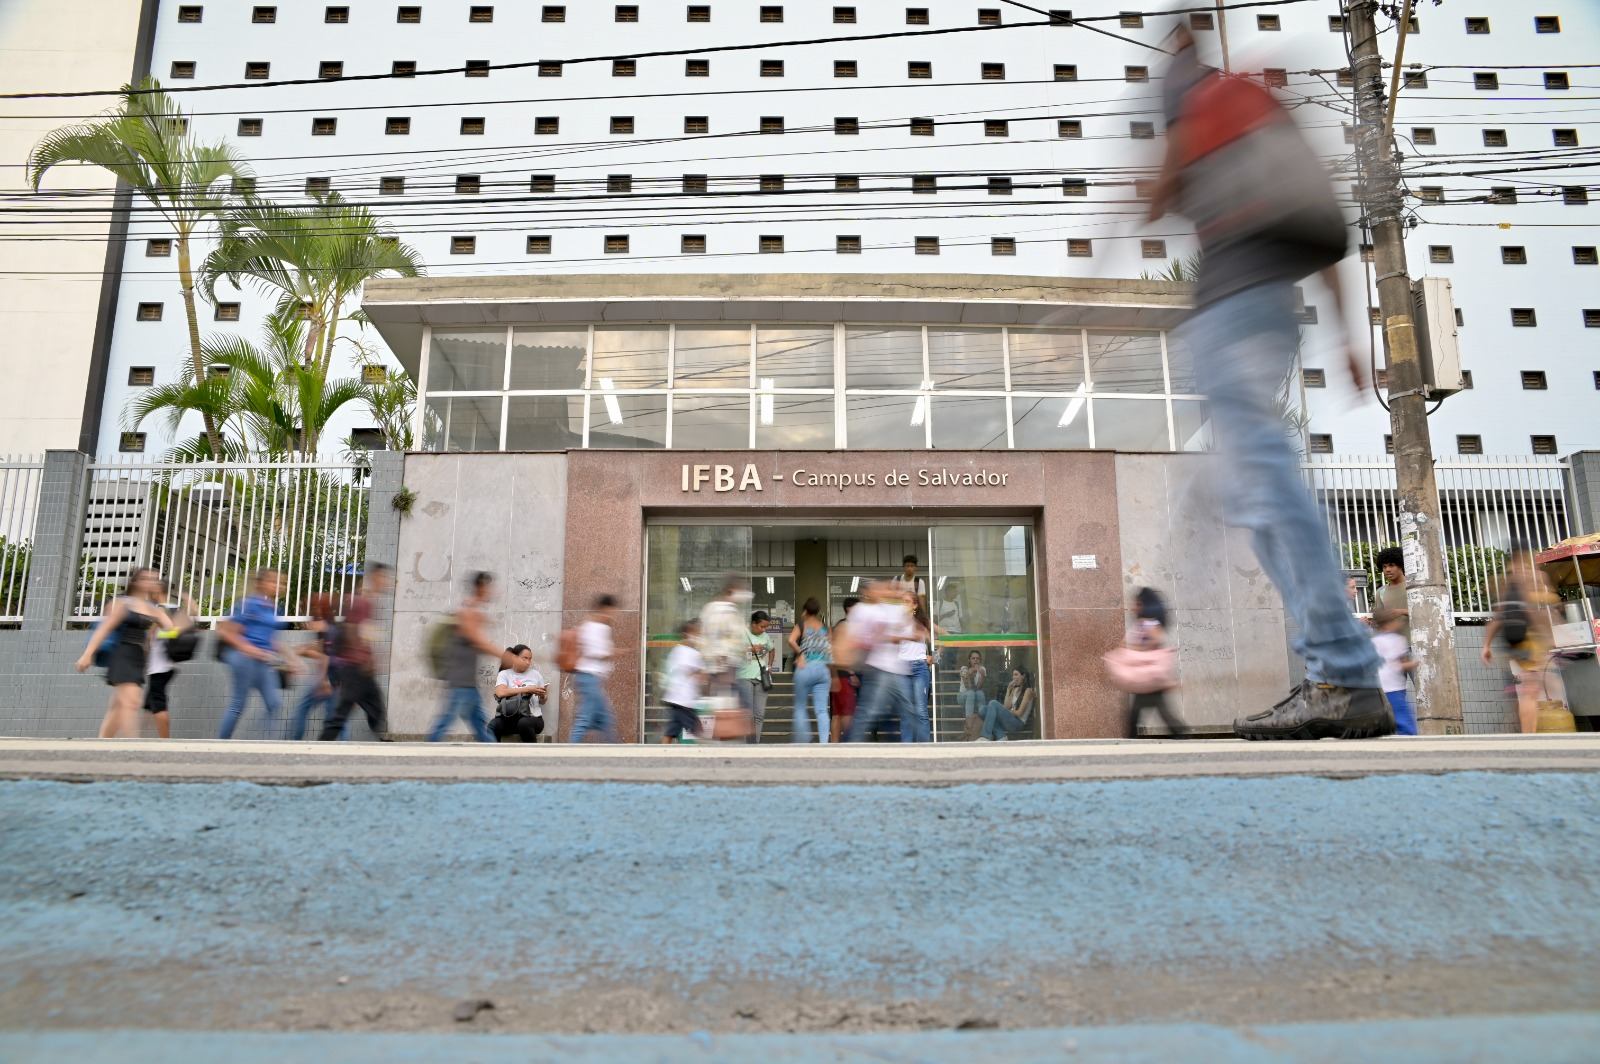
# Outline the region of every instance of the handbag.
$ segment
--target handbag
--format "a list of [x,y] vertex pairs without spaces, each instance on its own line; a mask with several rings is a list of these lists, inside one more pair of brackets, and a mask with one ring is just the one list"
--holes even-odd
[[1177,685],[1176,675],[1177,653],[1175,648],[1135,649],[1127,647],[1117,647],[1103,656],[1111,683],[1122,691],[1132,694],[1147,694],[1167,690]]
[[[774,686],[774,682],[771,671],[766,662],[758,660],[758,681],[764,692],[771,692]],[[746,635],[752,649],[756,649],[758,645]]]

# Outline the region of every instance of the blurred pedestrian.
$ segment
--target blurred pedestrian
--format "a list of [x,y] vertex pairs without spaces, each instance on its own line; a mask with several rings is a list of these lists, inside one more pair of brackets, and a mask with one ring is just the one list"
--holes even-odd
[[844,599],[842,603],[844,614],[834,625],[831,645],[833,678],[830,687],[830,742],[838,743],[846,739],[856,711],[860,679],[858,670],[862,661],[849,632],[849,616],[860,600],[853,596]]
[[569,742],[581,743],[589,731],[596,731],[606,743],[620,741],[611,704],[604,690],[604,683],[611,673],[614,653],[612,631],[616,601],[612,595],[604,594],[596,598],[591,615],[578,629],[579,658],[576,671],[579,700],[578,709]]
[[534,667],[532,650],[525,643],[506,648],[503,663],[506,667],[498,674],[493,693],[497,701],[497,712],[490,722],[490,728],[497,740],[504,741],[512,735],[518,736],[523,743],[535,743],[544,730],[545,724],[542,709],[548,694],[548,687],[542,674]]
[[792,629],[788,640],[796,662],[793,678],[794,705],[792,740],[798,743],[810,743],[810,718],[814,718],[819,743],[828,743],[830,738],[829,711],[829,694],[833,677],[831,666],[833,659],[829,629],[822,615],[822,608],[816,597],[808,597],[802,606],[800,623]]
[[276,717],[281,706],[285,677],[299,674],[300,668],[281,645],[279,634],[288,625],[277,611],[276,599],[280,589],[281,575],[271,567],[257,570],[252,582],[252,591],[218,628],[218,637],[225,646],[221,654],[230,671],[230,699],[221,722],[220,739],[231,739],[252,691],[259,693],[265,710],[265,735],[274,738]]
[[900,656],[908,668],[908,710],[901,719],[901,742],[931,742],[930,700],[932,684],[932,649],[935,632],[923,599],[907,590],[904,594],[909,628],[908,636],[899,646]]
[[444,702],[427,738],[431,742],[442,741],[456,719],[466,721],[478,742],[495,742],[489,729],[480,690],[477,684],[478,655],[483,654],[499,659],[502,649],[488,638],[484,607],[493,599],[494,579],[491,573],[480,571],[470,575],[466,585],[466,597],[456,614],[443,676],[446,689]]
[[334,598],[331,594],[313,595],[309,603],[309,619],[305,628],[314,637],[298,647],[297,652],[307,663],[307,687],[296,707],[289,735],[292,741],[304,740],[311,712],[320,708],[326,720],[336,700],[333,671],[331,666],[337,630],[337,610]]
[[[389,588],[390,568],[383,563],[370,563],[364,571],[359,591],[345,605],[343,621],[337,625],[329,666],[336,681],[337,701],[319,736],[322,741],[339,739],[353,708],[360,706],[375,738],[384,742],[388,737],[387,701],[377,682],[374,649],[376,634],[373,630],[374,600],[386,594]],[[474,656],[472,687],[476,693],[476,661]]]
[[695,646],[701,626],[697,618],[683,621],[677,630],[678,642],[670,651],[664,667],[663,701],[668,717],[664,728],[662,742],[666,744],[699,739],[702,735],[698,706],[705,674],[703,656]]
[[[1204,258],[1194,295],[1196,310],[1179,332],[1193,354],[1200,392],[1209,396],[1216,442],[1229,464],[1222,509],[1231,523],[1252,529],[1257,559],[1278,590],[1298,630],[1294,647],[1305,659],[1305,680],[1277,705],[1235,720],[1235,732],[1246,739],[1359,738],[1393,733],[1394,718],[1378,682],[1378,660],[1368,633],[1350,614],[1324,522],[1301,480],[1298,455],[1291,448],[1273,398],[1294,364],[1299,339],[1292,287],[1305,275],[1320,271],[1343,321],[1343,296],[1335,266],[1345,255],[1349,235],[1326,173],[1285,110],[1261,84],[1201,65],[1188,29],[1180,22],[1165,82],[1166,156],[1153,190],[1148,218],[1154,222],[1172,208],[1186,215],[1196,226]],[[1361,362],[1347,342],[1347,364],[1358,394],[1366,387]]]
[[160,589],[159,601],[173,622],[173,628],[153,631],[147,657],[144,708],[155,724],[159,738],[170,739],[170,683],[178,676],[177,661],[188,661],[198,640],[194,617],[198,610],[188,593],[180,593],[178,603],[170,603],[167,582],[158,578]]
[[1125,647],[1158,663],[1152,671],[1156,676],[1155,682],[1139,685],[1150,689],[1130,692],[1129,731],[1136,738],[1144,710],[1155,710],[1173,738],[1188,735],[1188,729],[1169,706],[1168,695],[1177,682],[1173,672],[1175,655],[1168,636],[1168,614],[1164,600],[1154,588],[1142,587],[1134,595],[1135,621],[1125,635]]
[[[122,594],[113,599],[76,664],[77,672],[86,672],[92,665],[103,664],[106,670],[105,681],[112,689],[107,712],[98,733],[100,738],[137,738],[140,734],[138,717],[147,671],[147,659],[152,632],[174,627],[171,618],[158,602],[163,592],[158,574],[152,569],[140,567],[130,572]],[[101,663],[94,661],[102,646],[110,646]]]
[[768,633],[771,622],[770,617],[765,611],[757,610],[751,614],[745,637],[744,656],[736,674],[743,693],[743,698],[751,716],[751,732],[747,741],[753,744],[760,742],[768,696],[773,684],[772,678],[776,656],[776,643]]
[[709,693],[715,698],[733,699],[747,710],[752,710],[747,686],[737,683],[737,671],[747,657],[745,634],[747,630],[746,611],[753,600],[748,580],[741,575],[729,573],[724,579],[718,596],[706,604],[700,613],[701,647],[707,678]]
[[1417,735],[1418,731],[1413,709],[1407,695],[1407,676],[1418,666],[1411,656],[1409,643],[1404,634],[1405,614],[1391,608],[1381,607],[1373,611],[1372,622],[1375,632],[1372,638],[1374,646],[1380,657],[1380,681],[1395,718],[1397,733],[1401,735]]
[[1516,695],[1519,726],[1522,733],[1536,733],[1541,702],[1551,702],[1566,708],[1565,688],[1554,658],[1554,638],[1548,610],[1558,601],[1545,574],[1537,568],[1527,544],[1513,543],[1504,573],[1494,585],[1494,611],[1485,633],[1481,659],[1485,665],[1492,664],[1495,642],[1500,642],[1505,648]]
[[901,657],[900,644],[912,636],[904,596],[891,581],[873,581],[867,585],[865,600],[850,613],[851,639],[864,650],[864,663],[861,668],[862,682],[848,742],[864,742],[878,725],[888,720],[904,721],[910,716],[909,663]]

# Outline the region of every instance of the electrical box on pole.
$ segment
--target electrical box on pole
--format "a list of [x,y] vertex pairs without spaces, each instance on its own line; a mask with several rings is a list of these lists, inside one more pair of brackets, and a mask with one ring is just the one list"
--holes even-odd
[[1443,398],[1463,389],[1458,337],[1451,283],[1448,279],[1425,277],[1412,282],[1415,330],[1424,384],[1431,398]]

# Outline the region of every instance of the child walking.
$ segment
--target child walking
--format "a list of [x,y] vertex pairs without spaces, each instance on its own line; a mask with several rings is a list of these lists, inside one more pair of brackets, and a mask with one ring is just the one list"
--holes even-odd
[[1407,687],[1407,674],[1417,668],[1417,662],[1412,659],[1408,642],[1402,631],[1407,619],[1406,614],[1395,609],[1379,609],[1373,612],[1372,622],[1376,632],[1372,638],[1373,644],[1381,659],[1379,672],[1380,682],[1393,711],[1397,735],[1418,735],[1414,712],[1408,698]]
[[670,652],[664,668],[663,702],[668,714],[662,740],[665,744],[698,739],[701,731],[696,705],[699,701],[705,670],[703,657],[694,645],[699,639],[700,621],[693,619],[682,622],[678,630],[679,642]]

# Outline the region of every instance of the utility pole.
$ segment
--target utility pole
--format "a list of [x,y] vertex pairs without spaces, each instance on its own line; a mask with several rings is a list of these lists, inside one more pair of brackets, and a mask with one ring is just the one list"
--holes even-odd
[[1377,0],[1346,0],[1345,8],[1352,48],[1352,65],[1357,104],[1356,135],[1361,201],[1371,235],[1380,313],[1384,328],[1400,537],[1405,557],[1413,655],[1418,662],[1416,712],[1419,732],[1424,735],[1464,734],[1464,723],[1453,631],[1454,621],[1426,407],[1427,397],[1413,319],[1413,303],[1404,247],[1403,195],[1399,179],[1398,156],[1388,127],[1383,66],[1376,28]]

